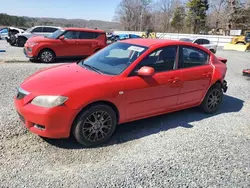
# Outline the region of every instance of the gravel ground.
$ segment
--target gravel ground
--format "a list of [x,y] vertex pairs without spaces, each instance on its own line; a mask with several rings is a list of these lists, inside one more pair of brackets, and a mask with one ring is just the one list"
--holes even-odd
[[30,61],[26,57],[23,52],[23,48],[21,47],[12,46],[5,40],[0,40],[0,50],[4,50],[7,52],[1,52],[0,55],[0,63],[3,62],[21,62]]
[[222,106],[218,113],[214,115],[205,115],[196,109],[192,109],[135,122],[119,126],[111,141],[102,147],[91,149],[86,149],[77,144],[73,139],[57,140],[45,140],[27,131],[19,120],[13,107],[13,97],[16,93],[16,87],[29,75],[37,70],[49,66],[42,64],[20,63],[0,64],[0,158],[0,187],[82,187],[86,188],[99,187],[206,187],[250,187],[250,98],[250,79],[242,76],[241,72],[243,68],[250,67],[249,53],[219,51],[218,55],[229,59],[227,79],[229,87]]

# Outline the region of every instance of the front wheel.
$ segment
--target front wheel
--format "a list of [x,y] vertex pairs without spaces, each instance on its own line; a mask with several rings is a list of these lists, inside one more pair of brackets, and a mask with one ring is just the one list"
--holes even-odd
[[86,147],[92,147],[97,146],[104,143],[111,137],[114,132],[116,128],[117,122],[116,114],[112,108],[106,105],[96,105],[87,109],[80,114],[79,118],[78,118],[73,126],[72,132],[74,136],[78,142]]
[[55,58],[55,56],[54,52],[48,49],[44,49],[46,50],[42,50],[39,55],[39,60],[43,63],[50,63],[54,62]]
[[216,84],[210,88],[205,97],[200,107],[201,107],[202,111],[209,114],[215,113],[219,108],[222,102],[223,97],[223,93],[221,85],[217,83],[218,84]]

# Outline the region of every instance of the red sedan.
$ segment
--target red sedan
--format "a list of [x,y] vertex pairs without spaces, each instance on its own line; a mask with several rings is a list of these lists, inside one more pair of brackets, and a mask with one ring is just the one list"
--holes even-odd
[[154,39],[130,39],[111,44],[95,54],[80,62],[55,66],[36,73],[25,80],[18,89],[18,93],[15,99],[15,107],[20,117],[30,131],[43,137],[54,138],[66,138],[73,134],[78,142],[87,147],[91,147],[104,143],[111,137],[115,130],[117,124],[128,122],[197,106],[198,106],[206,113],[213,113],[217,111],[222,101],[223,94],[227,89],[227,83],[224,79],[227,71],[226,62],[228,60],[218,58],[211,52],[205,48],[195,44],[178,41],[173,41]]

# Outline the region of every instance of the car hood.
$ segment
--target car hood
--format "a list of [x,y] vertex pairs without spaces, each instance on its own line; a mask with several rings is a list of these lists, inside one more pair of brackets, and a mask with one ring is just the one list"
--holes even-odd
[[67,64],[55,66],[39,71],[29,77],[21,84],[21,88],[35,95],[56,95],[65,94],[73,90],[78,89],[92,85],[99,84],[107,81],[112,79],[112,76],[100,74],[91,70],[86,69],[82,67],[76,63]]
[[47,38],[43,36],[32,36],[31,39],[30,37],[28,41],[31,42],[37,42],[50,41],[54,39]]

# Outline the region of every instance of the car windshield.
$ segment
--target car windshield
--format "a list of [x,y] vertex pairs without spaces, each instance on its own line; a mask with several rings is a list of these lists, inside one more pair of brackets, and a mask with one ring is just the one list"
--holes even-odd
[[140,56],[149,48],[146,47],[127,43],[117,42],[106,47],[95,54],[84,60],[78,63],[83,67],[85,67],[93,70],[100,73],[111,75],[118,75],[120,74],[129,66]]
[[180,41],[188,42],[192,42],[192,40],[187,38],[181,38]]
[[47,36],[47,38],[56,39],[63,33],[64,33],[65,30],[59,30],[61,29],[57,30],[53,33]]

